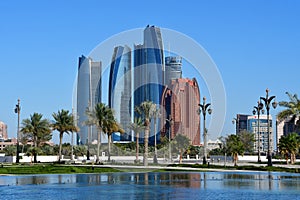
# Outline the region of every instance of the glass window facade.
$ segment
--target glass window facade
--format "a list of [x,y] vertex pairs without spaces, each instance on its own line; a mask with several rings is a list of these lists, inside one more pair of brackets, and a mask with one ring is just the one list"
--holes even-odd
[[131,132],[128,128],[131,122],[131,112],[132,108],[131,103],[131,79],[132,81],[131,74],[131,49],[127,46],[121,47],[123,46],[119,46],[115,47],[112,59],[110,71],[109,84],[109,106],[114,110],[115,116],[117,120],[122,126],[125,131],[125,134],[115,133],[113,135],[113,141],[132,141]]

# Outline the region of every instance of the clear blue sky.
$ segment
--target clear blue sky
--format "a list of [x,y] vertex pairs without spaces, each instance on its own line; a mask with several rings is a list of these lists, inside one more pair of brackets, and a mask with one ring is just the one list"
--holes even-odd
[[[277,101],[287,100],[286,91],[300,94],[299,84],[300,64],[300,2],[295,0],[279,1],[263,1],[259,0],[239,1],[216,1],[186,1],[182,2],[170,1],[101,1],[13,1],[0,1],[0,57],[1,61],[0,84],[1,89],[0,102],[0,120],[7,124],[10,137],[16,136],[17,117],[14,110],[17,99],[21,98],[21,119],[28,118],[30,114],[37,112],[42,113],[47,118],[51,119],[51,114],[61,109],[72,109],[72,95],[73,85],[76,74],[79,56],[86,55],[101,42],[114,34],[130,29],[144,27],[148,24],[175,30],[185,34],[191,37],[206,49],[218,67],[223,79],[227,96],[227,112],[225,125],[222,135],[234,132],[234,125],[230,122],[237,113],[251,113],[253,107],[260,96],[264,96],[267,86],[271,91],[271,95],[277,95]],[[270,111],[274,118],[280,109]],[[58,141],[58,135],[53,135],[54,141]]]

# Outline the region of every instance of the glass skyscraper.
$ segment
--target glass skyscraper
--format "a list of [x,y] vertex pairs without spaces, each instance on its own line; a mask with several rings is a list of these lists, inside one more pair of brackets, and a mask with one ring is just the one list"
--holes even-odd
[[88,140],[91,141],[97,138],[97,131],[96,127],[92,127],[84,126],[84,122],[88,119],[85,114],[87,108],[93,109],[97,103],[101,102],[101,62],[97,62],[93,61],[91,57],[86,57],[82,55],[79,59],[78,69],[77,90],[77,116],[78,114],[77,126],[81,129],[78,133],[77,144],[86,144]]
[[131,136],[131,132],[128,128],[131,122],[131,108],[132,110],[131,101],[131,49],[125,45],[124,47],[122,46],[115,47],[112,59],[109,77],[109,107],[113,109],[117,121],[121,124],[123,129],[125,130],[125,134],[115,133],[113,135],[113,141],[131,141],[132,137]]
[[[134,45],[134,106],[139,106],[142,102],[147,101],[151,101],[156,104],[160,106],[162,92],[164,85],[164,58],[162,38],[160,29],[157,27],[148,25],[144,31],[144,44]],[[152,127],[149,142],[151,143],[154,132]],[[154,123],[152,119],[152,126],[153,128]],[[137,115],[135,112],[135,116]],[[159,121],[158,126],[159,128]]]
[[165,58],[165,85],[170,86],[172,81],[172,80],[182,78],[182,58],[179,56],[169,56]]

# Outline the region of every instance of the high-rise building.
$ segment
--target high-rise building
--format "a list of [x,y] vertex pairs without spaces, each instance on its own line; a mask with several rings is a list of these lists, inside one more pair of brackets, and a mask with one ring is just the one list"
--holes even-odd
[[[247,119],[247,131],[254,133],[255,138],[254,147],[254,151],[257,152],[258,152],[258,142],[260,142],[260,151],[262,152],[266,152],[267,154],[268,148],[268,126],[267,115],[260,115],[259,126],[259,130],[258,127],[258,120],[257,115],[253,115],[255,116],[248,116]],[[273,134],[272,121],[272,116],[268,116],[270,117],[270,148],[272,152],[274,148]]]
[[[162,98],[162,105],[165,109],[162,111],[161,122],[162,125],[161,130],[161,135],[168,135],[170,130],[170,136],[172,140],[177,134],[182,134],[187,136],[190,140],[192,145],[200,145],[200,115],[196,112],[199,108],[200,98],[200,93],[198,84],[195,78],[191,79],[179,78],[181,79],[175,79],[171,81],[171,84],[168,88],[166,87],[163,93]],[[171,128],[166,121],[167,119],[172,121]]]
[[165,58],[165,85],[170,86],[172,80],[182,78],[182,58],[179,56],[169,56]]
[[78,69],[77,92],[77,114],[78,116],[77,125],[80,129],[78,136],[77,143],[85,144],[94,140],[97,139],[97,131],[96,127],[90,127],[83,125],[87,118],[85,114],[87,109],[92,110],[96,104],[101,102],[101,62],[97,62],[93,61],[91,57],[86,57],[82,55],[79,59]]
[[112,58],[109,79],[109,107],[113,109],[117,121],[121,124],[123,129],[125,130],[125,134],[115,133],[113,135],[113,141],[131,141],[132,138],[130,129],[128,128],[131,122],[131,81],[131,50],[127,45],[123,46],[119,46],[114,48],[114,52]]
[[247,125],[248,117],[250,115],[241,114],[237,114],[236,121],[235,120],[236,124],[236,134],[238,135],[241,131],[245,130],[249,130],[247,129]]
[[293,117],[294,116],[290,116],[283,120],[276,119],[276,138],[277,146],[279,143],[279,138],[280,140],[281,136],[285,136],[289,134],[289,133],[296,132],[300,135],[299,131],[296,130],[296,122]]
[[[148,25],[144,31],[144,44],[134,45],[134,106],[139,106],[142,102],[147,101],[151,101],[159,106],[164,85],[164,58],[162,38],[160,29],[157,27]],[[155,128],[151,128],[149,142],[153,144],[154,129]],[[154,125],[154,120],[151,121],[151,127],[155,126]],[[157,138],[159,141],[159,134]],[[159,122],[157,122],[157,123],[159,127]],[[136,112],[134,115],[137,116]]]
[[0,139],[7,140],[8,138],[7,130],[7,126],[4,122],[0,121]]

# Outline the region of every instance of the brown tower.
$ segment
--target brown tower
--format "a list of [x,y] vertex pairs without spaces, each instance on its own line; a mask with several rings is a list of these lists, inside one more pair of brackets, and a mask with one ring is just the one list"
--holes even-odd
[[[179,79],[171,80],[171,85],[165,88],[162,97],[162,105],[164,109],[162,113],[162,125],[161,132],[162,136],[167,135],[170,127],[170,135],[172,140],[177,134],[182,134],[187,136],[190,140],[192,145],[200,145],[200,117],[197,112],[198,108],[199,109],[198,105],[200,102],[200,94],[198,84],[195,78],[191,79],[181,78]],[[172,120],[171,127],[167,124],[165,119]]]

